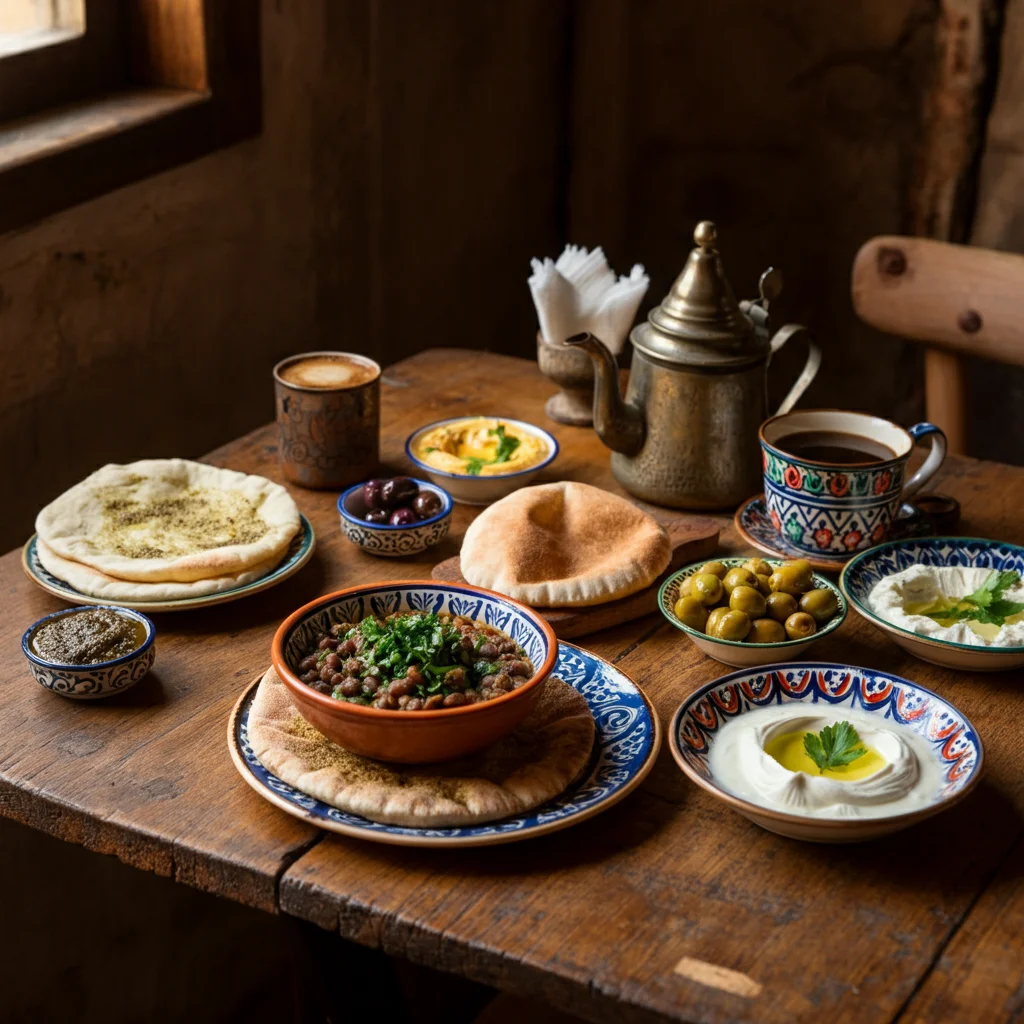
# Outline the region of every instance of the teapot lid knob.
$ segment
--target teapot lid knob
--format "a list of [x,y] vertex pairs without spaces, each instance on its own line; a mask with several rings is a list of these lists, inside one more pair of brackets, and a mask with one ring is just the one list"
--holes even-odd
[[698,223],[694,232],[694,242],[703,249],[708,250],[715,248],[717,240],[717,233],[715,223],[709,220],[705,220]]

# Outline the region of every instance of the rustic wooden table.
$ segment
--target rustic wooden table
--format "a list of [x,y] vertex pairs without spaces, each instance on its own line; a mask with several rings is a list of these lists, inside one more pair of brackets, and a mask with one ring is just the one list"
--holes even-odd
[[[152,675],[127,694],[93,705],[61,699],[33,684],[19,649],[20,634],[33,620],[62,606],[23,577],[18,550],[0,559],[4,657],[0,671],[0,813],[56,836],[210,892],[305,919],[364,944],[546,1002],[594,1021],[996,1021],[1018,1019],[1024,1008],[1024,829],[1023,674],[961,675],[914,660],[854,614],[814,655],[897,672],[947,695],[975,722],[986,744],[986,778],[969,801],[897,837],[853,847],[816,847],[765,833],[684,780],[665,748],[644,786],[612,810],[572,829],[525,843],[464,851],[402,849],[325,835],[266,804],[236,774],[225,745],[226,721],[237,696],[267,666],[273,629],[292,609],[324,592],[378,578],[428,576],[433,563],[456,553],[473,510],[457,505],[450,538],[420,561],[374,559],[340,536],[334,494],[292,490],[318,534],[318,547],[311,565],[280,587],[243,601],[195,613],[158,616],[158,657]],[[434,349],[390,368],[383,382],[383,457],[395,469],[404,468],[403,439],[420,424],[459,412],[513,415],[544,424],[543,403],[553,389],[530,361]],[[688,692],[729,670],[704,656],[659,617],[649,616],[582,641],[640,682],[666,723]],[[963,503],[962,533],[1024,543],[1024,470],[951,457],[938,485]],[[608,471],[608,454],[590,430],[554,427],[563,451],[545,477],[583,480],[618,491]],[[267,426],[211,454],[212,462],[278,479],[274,430]],[[723,548],[743,550],[723,516]]]

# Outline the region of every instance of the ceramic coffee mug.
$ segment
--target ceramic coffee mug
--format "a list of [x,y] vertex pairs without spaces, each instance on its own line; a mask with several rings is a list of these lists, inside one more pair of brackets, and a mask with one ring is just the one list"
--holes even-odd
[[[939,428],[927,422],[905,429],[884,419],[860,412],[833,410],[799,410],[768,419],[760,428],[765,501],[774,526],[790,544],[810,554],[845,555],[861,551],[883,541],[904,500],[918,492],[938,472],[946,453],[946,437]],[[801,434],[820,436],[824,434],[866,439],[876,449],[892,451],[893,457],[864,455],[863,461],[839,462],[820,461],[791,453],[786,446]],[[931,438],[931,449],[922,467],[904,484],[906,464],[917,439]]]
[[341,352],[311,352],[288,357],[274,366],[276,420],[279,428],[279,454],[283,475],[290,481],[309,488],[339,489],[368,478],[376,472],[379,464],[380,365],[365,356]]

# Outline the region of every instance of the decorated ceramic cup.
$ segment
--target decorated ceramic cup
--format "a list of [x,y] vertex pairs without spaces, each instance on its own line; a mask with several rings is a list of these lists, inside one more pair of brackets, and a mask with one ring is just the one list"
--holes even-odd
[[[760,428],[765,502],[774,526],[790,544],[810,554],[849,555],[883,542],[904,500],[921,490],[940,468],[946,453],[946,437],[939,428],[927,422],[905,429],[885,419],[858,412],[834,410],[799,410],[768,419]],[[928,437],[932,447],[923,465],[908,481],[904,479],[907,462],[916,441]],[[851,457],[834,462],[816,453],[837,451]],[[863,458],[851,454],[851,449],[860,449]]]

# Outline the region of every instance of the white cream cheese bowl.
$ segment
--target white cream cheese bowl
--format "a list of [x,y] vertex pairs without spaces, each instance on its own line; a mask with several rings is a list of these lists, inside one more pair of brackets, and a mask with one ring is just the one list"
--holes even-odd
[[[964,622],[945,627],[926,616],[908,611],[906,605],[924,604],[932,596],[960,597],[978,588],[992,571],[1013,570],[1024,576],[1024,548],[1012,544],[976,538],[940,537],[888,542],[858,555],[845,566],[839,579],[841,589],[857,613],[890,636],[895,643],[922,660],[948,668],[965,671],[1000,671],[1024,666],[1024,622],[1006,623],[991,640],[976,635]],[[1024,601],[1024,586],[1008,591],[1007,598]]]
[[[808,662],[770,665],[721,677],[696,690],[676,711],[669,733],[671,755],[690,780],[764,829],[797,839],[830,843],[868,840],[898,831],[948,808],[966,797],[980,779],[983,762],[982,742],[970,721],[943,697],[896,675],[843,664]],[[844,720],[856,728],[863,744],[879,755],[879,769],[853,782],[786,768],[764,749],[781,732],[815,732]]]

